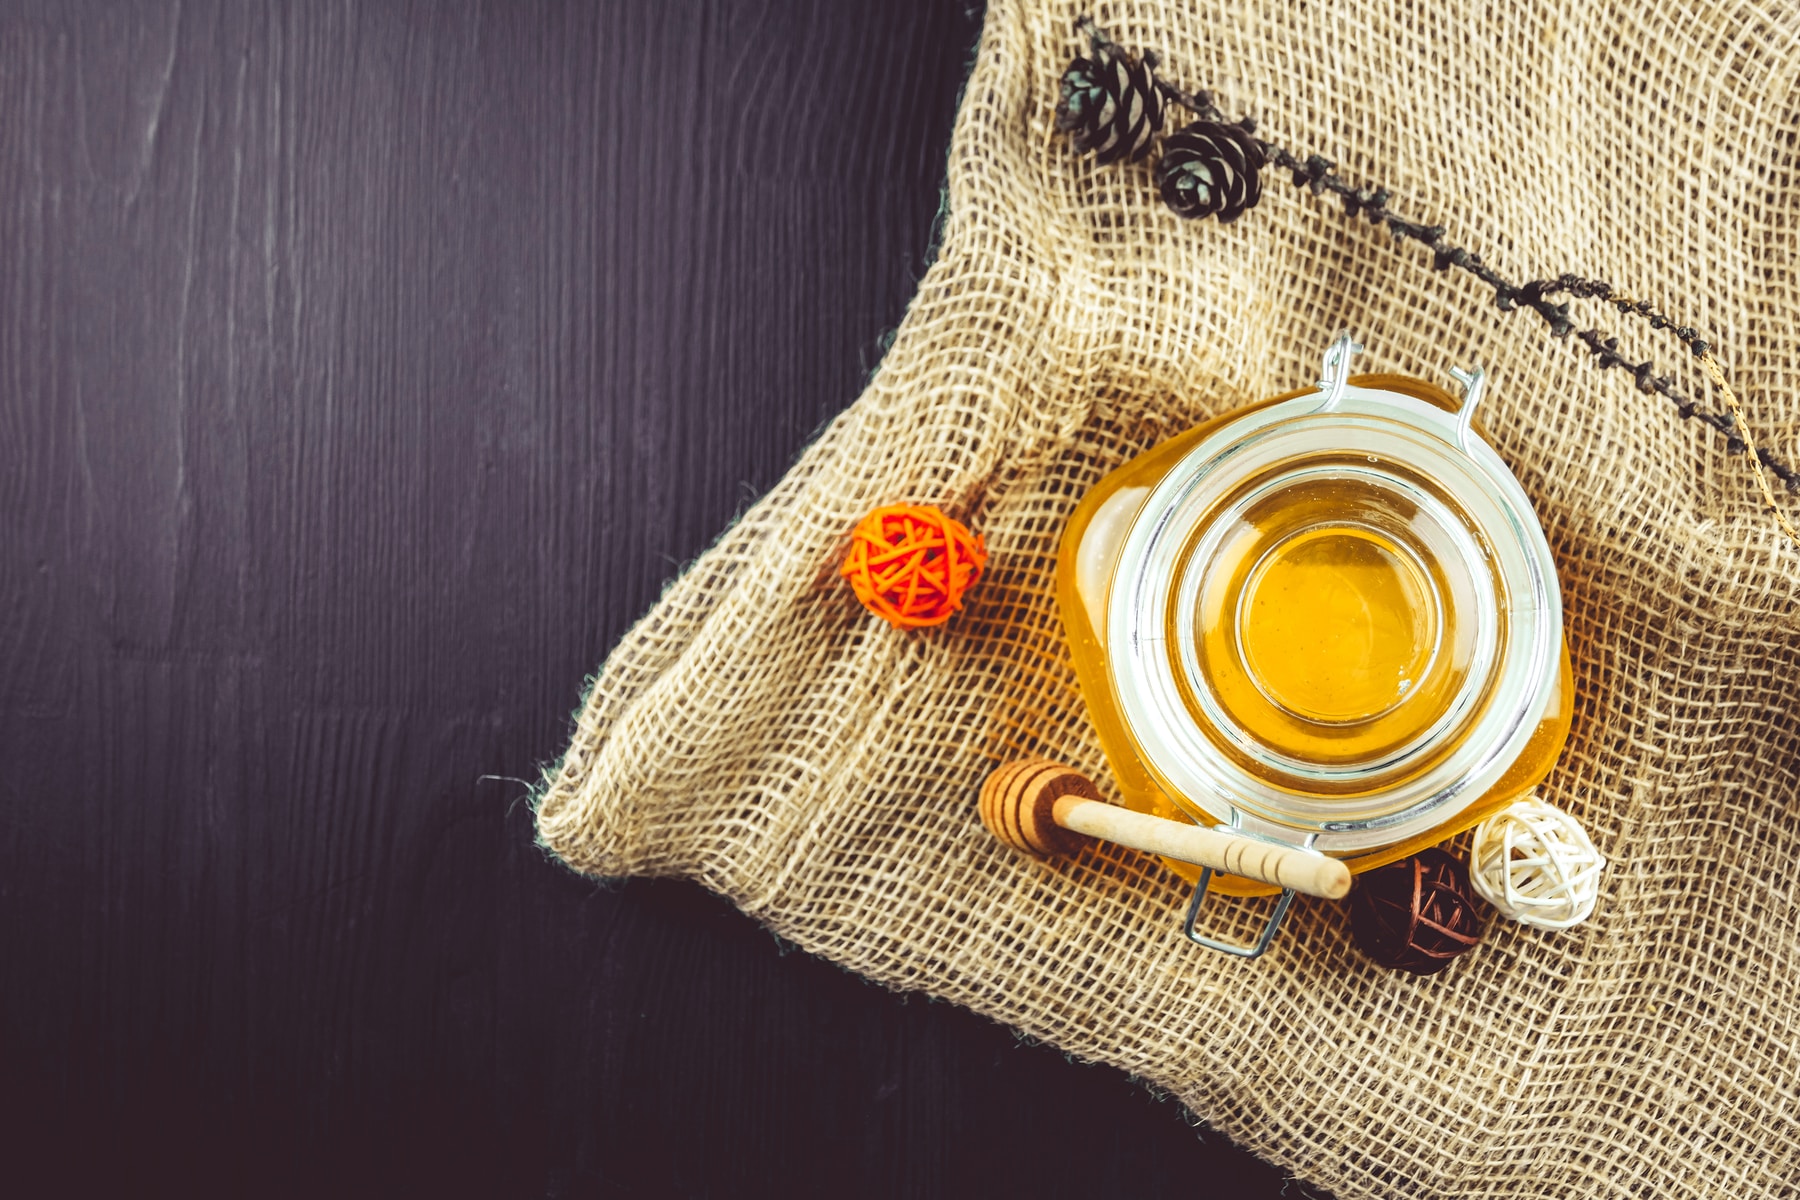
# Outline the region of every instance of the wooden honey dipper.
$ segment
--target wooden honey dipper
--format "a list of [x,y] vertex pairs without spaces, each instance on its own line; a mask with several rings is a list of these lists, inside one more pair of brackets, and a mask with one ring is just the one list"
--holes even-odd
[[1035,856],[1075,853],[1089,836],[1329,900],[1343,898],[1351,887],[1351,874],[1341,861],[1314,852],[1132,811],[1104,802],[1091,780],[1072,768],[1043,759],[1014,762],[992,772],[981,788],[979,806],[982,821],[999,840]]

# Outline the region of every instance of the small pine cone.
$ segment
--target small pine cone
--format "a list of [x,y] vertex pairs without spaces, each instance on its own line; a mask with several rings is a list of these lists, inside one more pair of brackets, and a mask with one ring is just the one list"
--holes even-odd
[[1106,165],[1127,157],[1134,162],[1143,157],[1163,122],[1163,105],[1153,77],[1153,62],[1134,59],[1116,45],[1097,41],[1092,59],[1076,58],[1061,78],[1061,95],[1056,112],[1057,129],[1072,132],[1077,152],[1094,151],[1098,162]]
[[1217,215],[1221,222],[1230,222],[1258,203],[1261,193],[1260,172],[1266,162],[1261,145],[1241,126],[1200,120],[1167,137],[1155,176],[1163,201],[1182,218],[1202,218]]

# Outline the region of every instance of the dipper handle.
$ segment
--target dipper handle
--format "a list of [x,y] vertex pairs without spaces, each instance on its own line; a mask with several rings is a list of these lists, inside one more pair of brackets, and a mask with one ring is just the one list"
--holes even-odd
[[1139,813],[1106,803],[1088,778],[1071,768],[1046,760],[1028,760],[1005,765],[991,774],[981,788],[980,809],[983,822],[1000,840],[1035,856],[1069,853],[1079,849],[1085,835],[1323,898],[1340,899],[1349,891],[1352,876],[1342,862],[1318,853]]

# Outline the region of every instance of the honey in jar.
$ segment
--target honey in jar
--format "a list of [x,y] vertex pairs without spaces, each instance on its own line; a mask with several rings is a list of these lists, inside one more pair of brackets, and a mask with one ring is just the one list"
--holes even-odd
[[[1320,384],[1216,418],[1140,455],[1096,484],[1069,521],[1059,560],[1059,601],[1078,676],[1124,801],[1130,807],[1337,856],[1355,872],[1395,860],[1465,830],[1542,780],[1569,733],[1570,680],[1553,559],[1522,488],[1472,423],[1484,381],[1480,374],[1455,373],[1465,397],[1410,376],[1348,374],[1354,346],[1346,336],[1330,349]],[[1271,891],[1269,886],[1225,877],[1212,886],[1236,895]]]

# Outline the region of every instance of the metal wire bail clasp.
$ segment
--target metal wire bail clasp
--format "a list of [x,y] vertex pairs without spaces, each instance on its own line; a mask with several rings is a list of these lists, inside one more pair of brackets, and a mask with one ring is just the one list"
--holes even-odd
[[1463,402],[1457,414],[1457,445],[1467,454],[1472,454],[1470,440],[1475,412],[1487,389],[1489,376],[1484,368],[1477,366],[1466,369],[1451,367],[1449,372],[1453,379],[1462,387],[1464,395]]
[[1332,410],[1341,400],[1348,383],[1354,355],[1363,351],[1364,347],[1355,342],[1348,329],[1340,333],[1327,350],[1323,358],[1319,387],[1325,398],[1316,411],[1323,412]]
[[1184,925],[1185,936],[1194,943],[1225,954],[1246,958],[1256,958],[1267,950],[1282,925],[1296,895],[1293,889],[1283,889],[1274,910],[1255,942],[1249,945],[1226,942],[1197,933],[1197,919],[1214,873],[1212,868],[1203,868],[1188,908]]
[[[1212,950],[1242,958],[1256,958],[1267,950],[1283,923],[1297,893],[1294,887],[1284,887],[1272,913],[1256,940],[1248,945],[1227,942],[1200,934],[1197,930],[1197,919],[1214,874],[1214,868],[1203,867],[1188,907],[1184,924],[1184,934],[1191,941]],[[1258,841],[1269,840],[1244,830],[1235,815],[1231,823],[1213,826],[1217,832]],[[1292,848],[1318,854],[1312,847],[1313,837],[1308,837],[1304,845]]]

